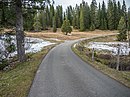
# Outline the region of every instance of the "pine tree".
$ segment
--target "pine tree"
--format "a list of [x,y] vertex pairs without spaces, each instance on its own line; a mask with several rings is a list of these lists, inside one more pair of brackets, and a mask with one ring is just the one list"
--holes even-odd
[[96,0],[92,0],[90,7],[91,11],[90,10],[91,22],[91,28],[89,29],[93,28],[94,31],[96,27],[96,22],[97,12],[96,14],[97,10],[97,5]]
[[84,17],[85,24],[85,29],[89,29],[90,27],[90,9],[88,3],[86,1],[84,8],[85,17],[84,15],[85,19]]
[[76,6],[76,28],[79,29],[80,29],[80,8],[77,4]]
[[122,11],[122,16],[126,17],[126,7],[125,0],[123,0]]
[[84,14],[84,9],[82,5],[81,4],[80,13],[80,31],[85,31],[85,27]]
[[34,22],[33,26],[35,31],[40,31],[41,29],[41,25],[39,17],[39,13],[37,13],[34,18]]
[[118,41],[126,41],[127,37],[126,26],[126,22],[124,18],[125,17],[121,17],[121,19],[120,19],[118,27],[119,33],[117,36]]
[[53,32],[56,32],[57,31],[56,24],[56,15],[54,15],[53,20]]
[[113,7],[114,19],[114,29],[116,30],[119,22],[117,17],[118,13],[116,12],[118,12],[117,5],[115,0],[113,0]]
[[99,30],[101,26],[101,18],[102,12],[100,2],[99,5],[97,15],[97,19],[96,26]]
[[92,24],[91,22],[90,31],[94,31],[95,30],[95,26],[93,22]]
[[71,29],[70,23],[68,19],[64,20],[62,25],[61,30],[66,36],[67,34],[72,32],[72,27]]
[[118,25],[122,15],[121,5],[119,1],[118,0],[117,9],[117,16],[116,16],[118,24],[116,25]]
[[107,18],[108,22],[108,26],[109,30],[114,30],[114,11],[113,2],[110,0],[108,2],[108,5],[107,16],[108,20]]
[[54,11],[54,6],[52,5],[50,5],[50,26],[53,27],[53,23]]
[[41,10],[39,16],[42,29],[42,30],[46,30],[47,28],[47,20],[45,19],[47,19],[46,15],[47,17],[46,12],[47,11],[43,10],[45,11]]
[[106,10],[105,2],[103,1],[102,5],[101,16],[101,24],[100,29],[105,30],[107,29],[107,23]]
[[73,14],[73,18],[72,23],[73,28],[76,29],[77,28],[76,23],[76,14],[74,10]]

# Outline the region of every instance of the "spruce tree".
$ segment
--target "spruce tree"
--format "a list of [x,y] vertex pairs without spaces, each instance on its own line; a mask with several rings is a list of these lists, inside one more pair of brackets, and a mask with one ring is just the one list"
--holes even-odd
[[94,28],[92,29],[95,30],[96,26],[96,21],[97,17],[96,19],[97,15],[97,12],[96,14],[97,10],[97,4],[96,0],[92,0],[90,7],[91,11],[90,9],[91,22],[91,27],[90,25],[91,28],[90,29]]
[[85,31],[85,27],[84,14],[84,9],[82,5],[81,4],[80,13],[80,31]]
[[117,16],[116,16],[118,24],[116,25],[118,25],[122,15],[121,5],[119,1],[118,0],[117,7]]
[[39,13],[37,13],[34,18],[34,22],[33,26],[35,31],[40,31],[41,29],[41,25],[39,17]]
[[72,25],[75,30],[77,28],[76,23],[76,13],[74,11],[73,16]]
[[105,30],[107,29],[107,23],[106,10],[105,2],[103,1],[102,5],[101,16],[101,24],[100,29]]
[[53,23],[54,11],[54,6],[52,5],[50,5],[50,26],[53,27]]
[[47,12],[42,10],[41,9],[40,14],[39,16],[42,29],[42,30],[46,30],[47,28],[47,20],[45,19],[47,19],[46,15],[47,17],[46,13]]
[[109,30],[114,30],[114,11],[113,2],[110,0],[108,2],[108,5],[107,15],[108,21],[108,26]]
[[102,17],[101,19],[102,12],[100,2],[99,4],[97,16],[97,19],[96,26],[99,30],[101,26],[101,21]]
[[79,29],[80,29],[80,8],[77,4],[76,6],[76,28]]
[[119,33],[117,36],[118,41],[126,41],[127,37],[126,26],[126,22],[124,18],[125,17],[121,17],[121,19],[120,19],[118,27]]
[[70,23],[68,19],[64,20],[62,25],[61,30],[66,36],[67,34],[72,32],[72,27],[71,29]]
[[113,0],[113,8],[114,20],[114,29],[116,30],[118,26],[118,22],[119,23],[117,16],[118,14],[117,11],[118,13],[117,5],[115,0]]
[[56,15],[54,15],[53,20],[53,32],[56,32],[57,31],[56,24]]
[[90,27],[90,9],[88,3],[86,2],[84,7],[84,11],[85,15],[84,14],[85,19],[84,17],[85,25],[85,29],[89,29]]

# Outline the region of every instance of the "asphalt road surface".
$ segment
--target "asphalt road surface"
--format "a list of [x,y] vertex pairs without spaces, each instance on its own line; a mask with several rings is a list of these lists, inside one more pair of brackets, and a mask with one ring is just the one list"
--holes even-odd
[[95,69],[86,63],[82,61],[79,57],[72,52],[71,47],[71,45],[75,42],[73,41],[66,41],[66,42],[59,45],[53,48],[47,55],[42,62],[37,72],[31,88],[29,93],[28,97],[130,97],[130,89],[121,84],[105,75]]

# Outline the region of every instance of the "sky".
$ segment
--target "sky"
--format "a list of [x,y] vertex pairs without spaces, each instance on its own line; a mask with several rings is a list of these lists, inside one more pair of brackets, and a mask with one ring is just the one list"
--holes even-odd
[[[54,0],[55,2],[56,7],[58,5],[62,5],[64,9],[64,10],[68,7],[66,6],[72,5],[74,7],[77,3],[78,5],[83,1],[81,0]],[[125,0],[127,7],[127,8],[130,7],[130,0]],[[88,2],[89,6],[90,5],[92,0],[83,0],[87,2]],[[98,5],[99,1],[101,4],[103,0],[96,0]],[[115,1],[120,1],[121,3],[121,5],[123,0],[117,0]],[[108,0],[104,0],[107,5]]]

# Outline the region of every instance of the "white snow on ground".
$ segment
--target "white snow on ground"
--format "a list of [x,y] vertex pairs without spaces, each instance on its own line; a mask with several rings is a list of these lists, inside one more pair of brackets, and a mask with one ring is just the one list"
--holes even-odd
[[99,50],[99,51],[103,50],[110,51],[112,54],[117,55],[118,49],[118,44],[120,48],[120,55],[129,55],[130,49],[128,46],[128,43],[124,42],[89,42],[87,46],[86,44],[85,47],[92,49],[93,47],[95,50]]
[[[54,44],[56,43],[52,43],[48,41],[44,41],[43,39],[28,37],[26,37],[25,40],[25,52],[28,53],[35,53],[42,50],[43,47]],[[4,43],[5,42],[1,39],[5,38],[3,37],[4,36],[0,37],[0,48],[2,51],[5,50]],[[16,37],[12,36],[11,36],[13,40],[12,41],[16,46]],[[13,56],[17,54],[16,50],[15,52],[11,53],[11,56]]]

